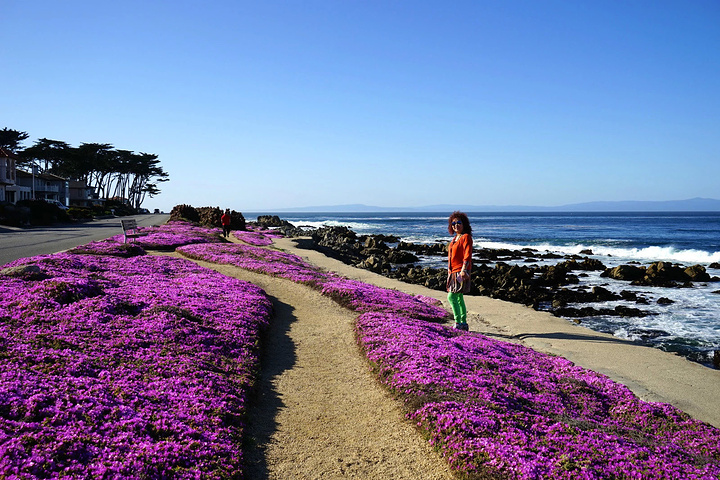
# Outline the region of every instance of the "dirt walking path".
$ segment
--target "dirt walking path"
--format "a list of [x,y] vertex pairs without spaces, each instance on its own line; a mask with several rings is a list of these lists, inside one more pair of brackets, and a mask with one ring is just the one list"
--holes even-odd
[[355,343],[352,325],[356,315],[306,286],[233,267],[198,261],[200,265],[252,283],[264,289],[274,302],[275,314],[265,340],[258,394],[249,412],[248,479],[428,479],[453,479],[449,467],[404,417],[396,401],[376,382]]

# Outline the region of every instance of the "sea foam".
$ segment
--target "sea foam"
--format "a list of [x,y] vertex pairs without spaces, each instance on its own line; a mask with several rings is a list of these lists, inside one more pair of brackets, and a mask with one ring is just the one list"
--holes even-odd
[[573,254],[580,255],[585,251],[590,250],[594,256],[603,257],[612,257],[619,261],[642,261],[646,262],[667,261],[689,264],[709,264],[715,262],[720,262],[720,252],[710,252],[692,249],[683,250],[670,247],[651,246],[644,248],[620,248],[616,247],[578,244],[563,246],[545,243],[534,245],[521,245],[509,243],[480,241],[475,244],[483,248],[520,250],[525,248],[562,254]]

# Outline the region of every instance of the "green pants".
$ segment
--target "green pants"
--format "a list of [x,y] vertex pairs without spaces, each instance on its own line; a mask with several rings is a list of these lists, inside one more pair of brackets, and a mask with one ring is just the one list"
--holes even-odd
[[463,293],[448,293],[448,300],[451,306],[455,322],[459,324],[463,324],[467,323],[467,312],[465,303]]

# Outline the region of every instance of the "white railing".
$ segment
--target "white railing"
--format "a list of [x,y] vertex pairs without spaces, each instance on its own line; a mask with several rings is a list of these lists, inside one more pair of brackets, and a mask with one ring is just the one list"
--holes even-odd
[[48,185],[38,184],[36,181],[35,190],[37,192],[48,192],[59,193],[60,191],[60,187],[56,185]]

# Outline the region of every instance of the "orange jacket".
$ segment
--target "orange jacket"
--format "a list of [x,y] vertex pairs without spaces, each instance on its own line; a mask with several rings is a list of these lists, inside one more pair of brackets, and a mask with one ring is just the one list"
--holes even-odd
[[464,234],[459,236],[455,236],[448,246],[449,255],[448,253],[449,269],[451,273],[456,273],[461,271],[464,263],[466,263],[465,271],[469,274],[472,264],[472,248],[473,244],[472,237],[468,234]]

